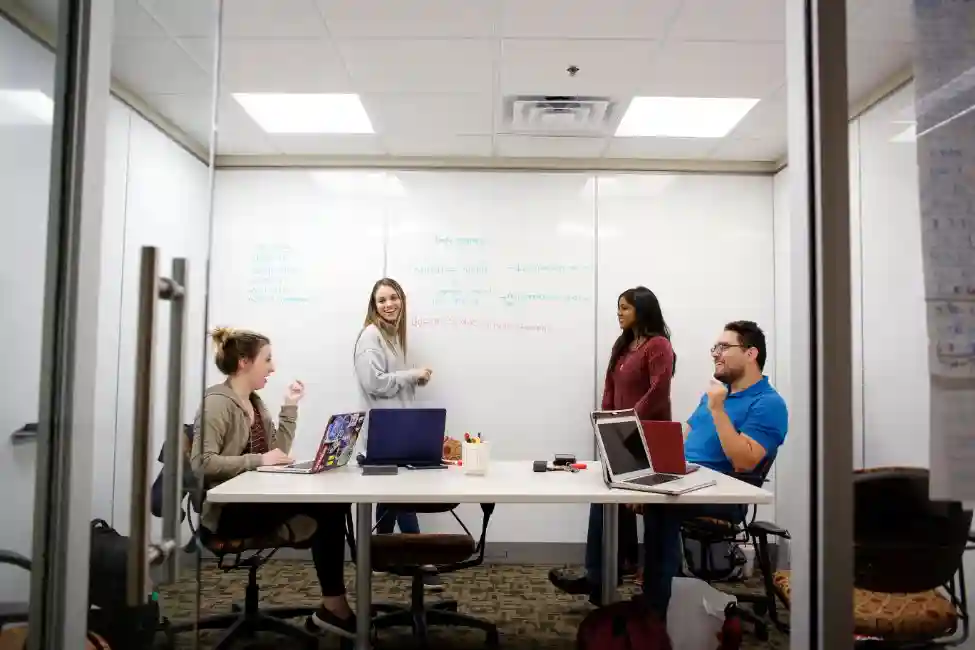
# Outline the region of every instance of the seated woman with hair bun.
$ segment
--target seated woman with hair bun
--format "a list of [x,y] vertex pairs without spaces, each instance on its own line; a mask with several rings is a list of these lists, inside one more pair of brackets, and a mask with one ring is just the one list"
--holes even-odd
[[[265,465],[284,465],[293,462],[289,455],[295,433],[298,405],[304,394],[304,385],[298,380],[288,386],[276,426],[257,391],[264,388],[274,369],[270,340],[259,333],[218,327],[212,334],[216,364],[227,380],[208,388],[195,421],[191,459],[193,470],[203,477],[205,487],[210,488],[246,471]],[[204,502],[201,515],[201,525],[209,532],[225,538],[247,538],[276,534],[289,543],[309,543],[322,592],[322,605],[310,618],[321,629],[337,629],[355,633],[356,622],[346,598],[344,567],[347,504],[217,504]]]

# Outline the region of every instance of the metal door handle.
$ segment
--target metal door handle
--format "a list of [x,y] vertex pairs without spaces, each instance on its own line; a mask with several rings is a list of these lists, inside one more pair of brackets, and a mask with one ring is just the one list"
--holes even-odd
[[[182,461],[181,436],[182,366],[185,302],[186,260],[178,258],[173,261],[173,278],[158,278],[158,248],[142,247],[139,279],[138,320],[136,336],[135,387],[132,465],[132,499],[130,507],[130,543],[127,572],[126,600],[129,606],[136,607],[145,603],[148,587],[149,565],[165,564],[164,579],[174,580],[178,569],[176,554],[172,552],[178,545],[180,519],[179,515]],[[149,506],[150,484],[149,480],[153,383],[152,381],[156,307],[159,299],[172,301],[169,370],[170,388],[167,401],[166,438],[164,449],[164,540],[159,544],[152,544],[149,538]]]
[[186,317],[187,285],[187,260],[177,257],[172,264],[172,277],[161,281],[160,298],[171,301],[170,318],[167,403],[166,408],[166,436],[163,455],[163,524],[162,528],[164,556],[161,583],[168,584],[177,581],[179,566],[179,555],[173,552],[180,540],[183,455],[183,425],[182,418],[184,335]]
[[126,597],[128,607],[140,607],[145,601],[148,582],[149,523],[148,519],[149,477],[149,446],[151,438],[153,357],[155,336],[155,320],[158,286],[158,250],[154,247],[143,247],[141,253],[138,292],[138,316],[136,334],[135,379],[132,463],[132,491],[130,507],[130,527]]

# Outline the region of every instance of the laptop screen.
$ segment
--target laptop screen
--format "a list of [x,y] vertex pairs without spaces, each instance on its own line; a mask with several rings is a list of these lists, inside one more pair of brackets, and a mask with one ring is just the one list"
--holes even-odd
[[652,468],[643,442],[637,420],[612,420],[610,421],[597,421],[596,426],[604,447],[609,465],[614,475],[620,475]]
[[329,421],[315,462],[316,468],[347,463],[352,451],[365,420],[365,413],[361,412],[333,415]]

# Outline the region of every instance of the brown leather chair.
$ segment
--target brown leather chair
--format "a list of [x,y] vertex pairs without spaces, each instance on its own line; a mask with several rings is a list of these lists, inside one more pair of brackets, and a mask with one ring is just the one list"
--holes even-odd
[[472,628],[485,631],[487,647],[498,647],[499,633],[495,624],[485,620],[458,612],[458,601],[446,600],[427,605],[425,601],[424,578],[429,574],[443,575],[482,565],[484,561],[486,532],[495,507],[494,503],[482,505],[482,526],[479,540],[476,541],[454,510],[458,504],[387,504],[386,517],[395,517],[398,512],[437,513],[450,512],[463,529],[464,534],[375,534],[370,537],[373,570],[411,578],[411,599],[409,604],[378,603],[374,608],[377,614],[373,620],[374,633],[391,627],[410,626],[421,647],[427,648],[429,626],[448,626]]

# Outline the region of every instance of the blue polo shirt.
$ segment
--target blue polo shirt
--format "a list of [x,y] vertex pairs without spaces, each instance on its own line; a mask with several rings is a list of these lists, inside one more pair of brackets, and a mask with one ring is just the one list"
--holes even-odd
[[[768,454],[775,455],[785,439],[788,428],[788,411],[784,400],[764,375],[761,380],[744,390],[730,394],[726,397],[724,409],[736,430],[747,435],[763,447]],[[724,452],[709,408],[706,393],[687,422],[691,429],[685,444],[685,456],[688,461],[725,473],[733,473],[733,465]]]

